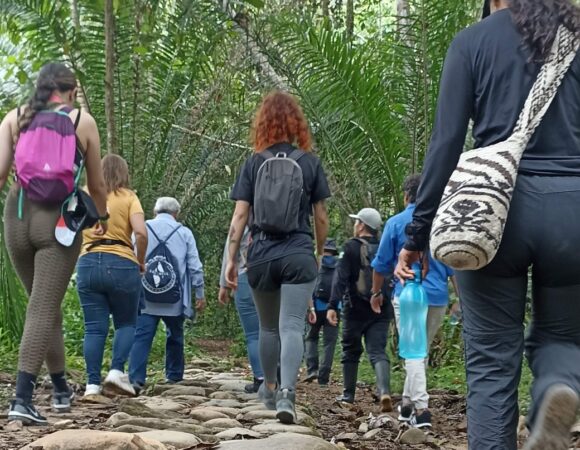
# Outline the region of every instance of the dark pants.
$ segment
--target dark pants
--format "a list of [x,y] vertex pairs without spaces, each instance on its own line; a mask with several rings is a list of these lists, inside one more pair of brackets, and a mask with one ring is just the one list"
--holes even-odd
[[84,354],[88,376],[88,384],[99,385],[101,381],[101,371],[106,339],[109,331],[109,316],[112,315],[115,330],[111,368],[122,371],[129,356],[135,335],[135,326],[138,312],[139,298],[142,289],[138,263],[116,255],[98,252],[86,254],[80,258],[77,267],[77,284],[80,301],[83,310],[85,325]]
[[580,250],[580,177],[537,177],[519,176],[501,246],[497,255],[488,266],[480,270],[457,272],[463,310],[466,365],[468,387],[467,410],[469,447],[478,450],[513,450],[517,449],[518,391],[524,347],[524,321],[529,267],[531,267],[533,314],[525,344],[525,349],[534,377],[529,424],[533,426],[543,395],[550,386],[561,382],[580,392]]
[[[317,320],[314,325],[308,325],[308,331],[305,340],[305,355],[307,371],[308,374],[318,374],[318,382],[324,384],[328,384],[330,376],[338,334],[338,326],[331,326],[326,319],[326,311],[316,311]],[[321,329],[323,333],[323,355],[322,362],[319,366],[319,337]]]
[[386,347],[388,336],[389,322],[389,318],[384,315],[368,314],[353,314],[349,306],[345,305],[344,311],[342,316],[343,320],[342,341],[343,350],[342,359],[342,363],[358,363],[363,351],[362,341],[364,337],[365,348],[373,368],[377,362],[384,361],[389,361],[386,351]]
[[183,380],[184,368],[184,316],[155,316],[147,314],[141,314],[138,319],[134,345],[131,351],[129,367],[129,376],[132,383],[144,385],[146,380],[146,373],[148,360],[152,345],[160,319],[165,323],[166,331],[165,377],[169,380],[177,382]]

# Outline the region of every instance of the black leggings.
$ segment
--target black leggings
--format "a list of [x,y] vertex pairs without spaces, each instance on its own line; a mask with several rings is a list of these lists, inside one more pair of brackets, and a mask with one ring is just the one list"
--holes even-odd
[[[538,407],[547,388],[557,383],[565,383],[580,393],[580,177],[553,177],[519,176],[501,246],[497,255],[487,267],[477,271],[457,272],[463,311],[468,394],[467,406],[469,447],[480,450],[517,450],[518,399],[517,394],[524,347],[534,376],[529,424],[533,427]],[[524,326],[529,270],[531,266],[533,314],[524,345]]]

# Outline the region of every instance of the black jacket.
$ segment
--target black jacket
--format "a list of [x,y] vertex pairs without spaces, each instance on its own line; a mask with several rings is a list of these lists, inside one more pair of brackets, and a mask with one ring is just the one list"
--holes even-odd
[[[346,314],[354,314],[365,317],[370,316],[378,316],[371,309],[369,300],[360,295],[357,288],[357,282],[361,267],[361,257],[360,253],[362,244],[358,239],[351,239],[345,243],[343,256],[339,261],[334,275],[331,298],[329,305],[329,309],[338,310],[339,301],[343,301],[343,308]],[[381,316],[392,317],[392,306],[390,300],[390,295],[391,291],[388,287],[388,283],[385,283],[384,295],[385,300],[382,309]],[[375,237],[366,237],[365,239],[371,244],[379,244],[379,240]]]

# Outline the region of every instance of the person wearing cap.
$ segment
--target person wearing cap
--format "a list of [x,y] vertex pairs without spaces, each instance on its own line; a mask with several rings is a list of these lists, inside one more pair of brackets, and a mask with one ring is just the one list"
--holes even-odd
[[[406,209],[388,220],[385,227],[377,254],[372,263],[374,269],[373,278],[373,299],[381,303],[387,303],[391,300],[383,296],[379,288],[382,284],[386,275],[392,275],[400,252],[406,240],[405,227],[412,219],[418,189],[421,179],[421,175],[415,174],[406,178],[403,185],[404,199]],[[427,383],[426,372],[427,360],[405,360],[406,377],[402,402],[398,407],[400,421],[409,423],[413,426],[419,428],[426,428],[431,427],[431,414],[428,408],[429,396],[427,392]],[[457,292],[453,270],[435,260],[429,254],[429,271],[422,283],[428,296],[429,308],[427,321],[428,345],[431,344],[439,329],[445,316],[449,301],[448,286],[448,280],[451,280]],[[400,313],[398,300],[403,287],[398,280],[395,285],[393,303],[397,328],[399,325]]]
[[[327,239],[325,243],[317,280],[313,295],[313,304],[310,309],[308,330],[305,340],[305,356],[307,372],[304,382],[310,382],[317,378],[320,387],[328,385],[333,362],[335,349],[338,336],[338,328],[330,324],[326,318],[337,261],[338,250],[335,239]],[[322,329],[323,335],[324,352],[322,361],[319,366],[319,336]]]
[[[349,216],[354,219],[354,237],[345,243],[343,256],[338,262],[326,318],[332,326],[337,326],[339,303],[343,301],[343,330],[342,339],[343,349],[342,358],[344,387],[342,396],[338,397],[337,401],[354,403],[359,361],[363,351],[362,341],[364,337],[366,350],[376,375],[376,382],[379,394],[382,412],[392,411],[392,403],[390,395],[390,362],[386,353],[389,324],[393,314],[390,303],[372,305],[372,269],[370,264],[379,246],[378,234],[382,224],[381,216],[377,210],[370,208],[364,208],[357,214]],[[388,286],[385,282],[381,289],[388,298]]]
[[[129,366],[129,378],[137,394],[141,391],[145,384],[148,359],[160,320],[165,324],[166,334],[165,377],[167,383],[177,383],[183,379],[184,371],[184,321],[195,317],[196,310],[202,312],[206,305],[204,290],[204,274],[195,239],[191,230],[177,221],[181,210],[179,202],[173,197],[162,197],[157,199],[154,209],[155,218],[145,222],[150,235],[147,250],[148,261],[160,242],[165,242],[166,247],[177,265],[175,271],[180,284],[181,300],[175,303],[161,303],[147,300],[146,296],[142,293],[140,310],[135,333],[135,341],[131,350]],[[196,302],[192,303],[192,296],[195,296]]]

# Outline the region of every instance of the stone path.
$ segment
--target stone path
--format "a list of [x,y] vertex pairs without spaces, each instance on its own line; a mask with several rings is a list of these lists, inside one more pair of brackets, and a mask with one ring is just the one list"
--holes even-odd
[[[22,429],[18,422],[5,425],[3,436],[9,431],[17,439],[12,443],[0,440],[1,449],[18,448],[29,450],[159,450],[216,448],[226,450],[295,449],[333,450],[339,447],[324,440],[316,429],[316,421],[298,407],[298,423],[294,425],[284,425],[275,420],[275,411],[268,411],[257,398],[257,394],[248,394],[243,391],[248,380],[241,371],[218,372],[208,369],[215,366],[211,361],[199,360],[191,362],[192,368],[186,370],[185,379],[177,385],[158,384],[147,389],[144,394],[136,398],[93,396],[88,403],[85,399],[75,402],[73,410],[70,414],[48,414],[50,427],[30,427]],[[41,411],[47,412],[41,405],[48,400],[48,395],[40,396]]]

